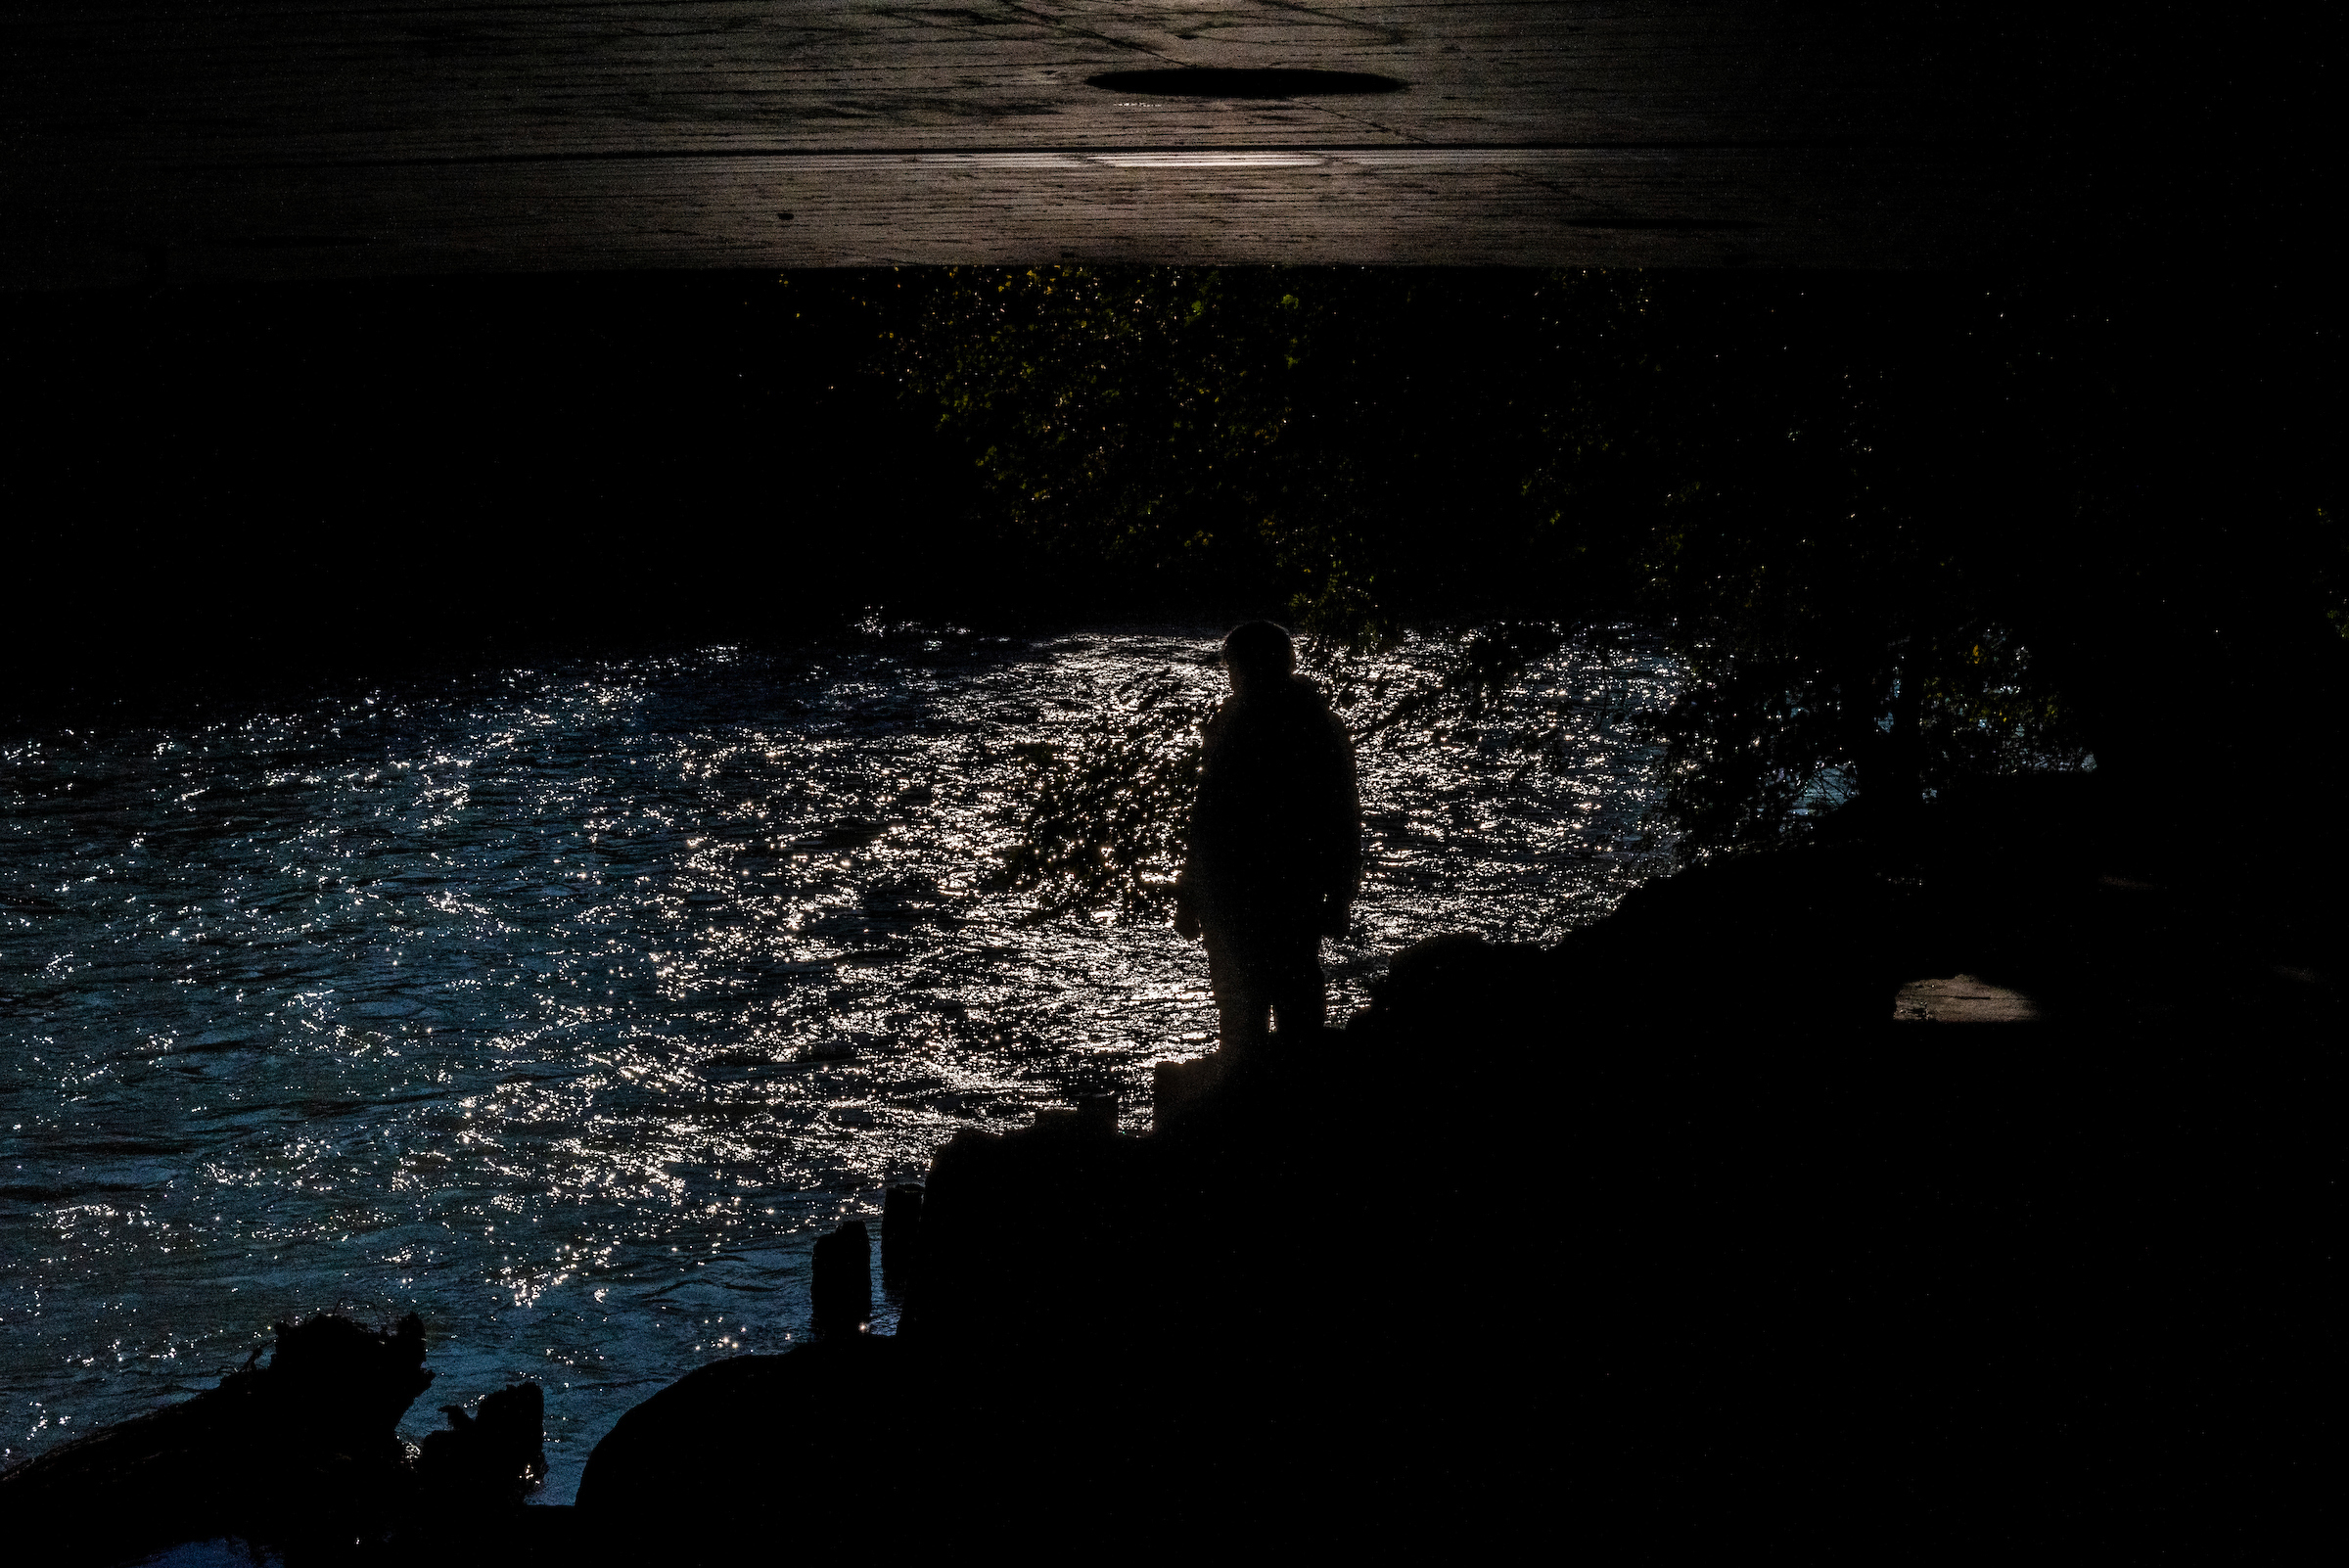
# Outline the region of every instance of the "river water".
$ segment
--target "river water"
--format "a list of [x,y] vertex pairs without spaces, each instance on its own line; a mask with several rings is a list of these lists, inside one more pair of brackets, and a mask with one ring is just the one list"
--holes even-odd
[[[73,1435],[209,1387],[289,1316],[337,1307],[372,1322],[421,1313],[439,1380],[405,1424],[411,1440],[439,1424],[436,1407],[533,1376],[548,1392],[549,1500],[569,1500],[590,1448],[625,1408],[703,1361],[805,1338],[811,1242],[845,1217],[863,1216],[961,1127],[1014,1127],[1075,1091],[1122,1089],[1128,1128],[1146,1127],[1149,1063],[1208,1050],[1213,1023],[1200,951],[1155,920],[1031,916],[1031,901],[988,883],[1021,797],[1021,743],[1067,742],[1151,677],[1210,699],[1220,684],[1209,628],[1115,628],[1037,640],[879,625],[785,654],[723,648],[342,690],[173,727],[56,728],[0,746],[0,1456],[11,1463]],[[1339,1019],[1397,948],[1443,930],[1546,942],[1599,915],[1670,856],[1642,823],[1657,790],[1653,753],[1621,720],[1669,700],[1677,669],[1635,637],[1602,654],[1569,650],[1529,676],[1530,697],[1567,727],[1562,770],[1472,764],[1488,733],[1394,731],[1361,752],[1370,868],[1353,937],[1326,946]],[[1442,663],[1441,644],[1413,641],[1365,672],[1399,692]]]

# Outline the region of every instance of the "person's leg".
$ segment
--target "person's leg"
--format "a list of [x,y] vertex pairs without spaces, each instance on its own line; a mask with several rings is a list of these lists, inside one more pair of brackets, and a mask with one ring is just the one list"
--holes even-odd
[[1319,961],[1319,934],[1313,927],[1306,927],[1282,933],[1267,966],[1272,980],[1269,1001],[1277,1033],[1293,1041],[1305,1034],[1318,1034],[1325,1025],[1327,1010],[1326,983]]
[[1228,1061],[1248,1060],[1260,1054],[1267,1038],[1270,1003],[1255,963],[1249,962],[1242,944],[1234,944],[1231,933],[1214,925],[1204,925],[1202,937],[1209,963],[1211,990],[1218,1007],[1221,1053]]

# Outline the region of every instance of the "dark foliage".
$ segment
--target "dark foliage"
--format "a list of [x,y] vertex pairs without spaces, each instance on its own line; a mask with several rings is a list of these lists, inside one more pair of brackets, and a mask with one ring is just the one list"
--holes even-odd
[[1014,832],[994,881],[997,887],[1034,896],[1036,919],[1079,909],[1105,909],[1128,915],[1149,914],[1168,907],[1199,771],[1198,724],[1205,712],[1184,684],[1166,675],[1130,681],[1114,695],[1113,704],[1065,745],[1034,743],[1017,748],[1024,771],[1019,795],[1006,813]]
[[0,356],[31,393],[19,444],[42,457],[0,484],[24,512],[8,714],[75,720],[236,698],[250,689],[665,639],[803,638],[871,607],[1003,624],[1148,614],[1290,618],[1344,658],[1415,623],[1500,628],[1506,640],[1635,619],[1665,629],[1693,671],[1668,729],[1678,820],[1705,844],[1763,842],[1838,792],[1906,800],[1984,772],[2071,761],[2152,769],[2190,728],[2200,774],[2240,781],[2320,766],[2349,707],[2349,542],[2334,495],[2336,306],[2306,278],[2246,267],[2234,274],[2007,278],[1327,269],[1054,268],[664,279],[444,280],[20,302],[0,325]]
[[2332,435],[2297,381],[2336,341],[2330,314],[2297,287],[2261,279],[2199,298],[2142,283],[1908,278],[1074,268],[922,273],[824,285],[876,323],[883,370],[972,465],[990,527],[1072,593],[1142,593],[1236,608],[1278,606],[1340,657],[1430,620],[1487,627],[1444,690],[1405,699],[1402,715],[1508,690],[1479,667],[1590,624],[1630,616],[1665,627],[1692,672],[1687,694],[1661,728],[1673,763],[1671,814],[1698,848],[1773,841],[1803,816],[1855,794],[1910,805],[1960,779],[2021,768],[2141,762],[2192,712],[2212,730],[2206,755],[2228,767],[2294,748],[2342,678],[2345,540],[2324,487]]

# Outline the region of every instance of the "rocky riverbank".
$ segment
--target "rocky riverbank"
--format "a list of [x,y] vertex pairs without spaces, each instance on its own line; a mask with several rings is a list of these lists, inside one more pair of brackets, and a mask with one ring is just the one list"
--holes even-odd
[[[2321,918],[2164,872],[2100,785],[2044,781],[1658,883],[1553,949],[1442,938],[1400,954],[1369,1010],[1245,1072],[1163,1071],[1153,1131],[1123,1136],[1100,1104],[1048,1113],[1014,1134],[962,1133],[940,1150],[920,1192],[895,1192],[881,1231],[884,1284],[903,1297],[898,1336],[863,1333],[870,1274],[861,1225],[818,1250],[818,1343],[703,1367],[630,1411],[594,1452],[574,1508],[522,1507],[535,1426],[516,1394],[407,1456],[392,1428],[424,1384],[420,1328],[375,1337],[323,1318],[284,1332],[275,1360],[178,1408],[82,1440],[0,1478],[7,1526],[91,1562],[224,1533],[282,1545],[290,1562],[438,1556],[691,1562],[804,1549],[1433,1549],[1533,1540],[1621,1557],[1796,1540],[1814,1556],[2046,1545],[2103,1552],[2286,1535],[2313,1480],[2310,1359],[2323,1305],[2324,1107],[2341,1019]],[[2030,1002],[2017,1023],[1956,1028],[1903,1006],[1904,986],[1958,974]]]

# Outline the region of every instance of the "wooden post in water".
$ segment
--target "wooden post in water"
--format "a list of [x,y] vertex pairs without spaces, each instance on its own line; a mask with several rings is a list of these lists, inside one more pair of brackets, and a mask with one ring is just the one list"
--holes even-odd
[[1192,1061],[1162,1061],[1153,1064],[1153,1126],[1163,1128],[1195,1106],[1221,1079],[1225,1064],[1219,1053]]
[[861,1221],[850,1221],[816,1242],[812,1262],[813,1331],[818,1335],[858,1333],[872,1315],[871,1248],[866,1226]]
[[882,1265],[884,1289],[894,1294],[906,1289],[918,1265],[921,1240],[922,1208],[927,1189],[920,1183],[903,1183],[888,1188],[882,1223]]

